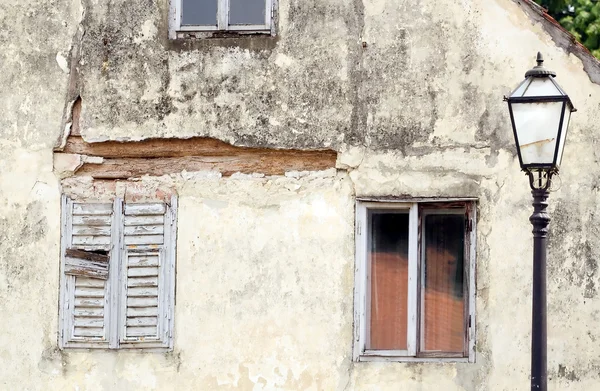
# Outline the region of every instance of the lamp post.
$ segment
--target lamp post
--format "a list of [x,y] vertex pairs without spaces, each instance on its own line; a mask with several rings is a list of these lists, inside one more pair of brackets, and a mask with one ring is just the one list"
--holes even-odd
[[525,80],[504,100],[507,101],[519,159],[521,167],[528,177],[533,197],[534,211],[530,218],[533,229],[533,284],[532,327],[531,380],[531,390],[547,391],[547,352],[546,257],[548,226],[550,218],[546,210],[548,194],[553,175],[557,175],[562,158],[570,116],[575,110],[568,96],[555,80],[556,74],[544,68],[542,54],[537,53],[537,65],[525,73]]

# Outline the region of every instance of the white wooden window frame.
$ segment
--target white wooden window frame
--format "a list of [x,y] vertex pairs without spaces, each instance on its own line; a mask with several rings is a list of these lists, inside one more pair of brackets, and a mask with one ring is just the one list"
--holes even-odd
[[[163,245],[126,246],[123,242],[124,218],[122,199],[116,198],[113,202],[110,245],[96,246],[72,245],[72,237],[73,201],[63,194],[61,216],[61,253],[59,319],[59,348],[64,349],[78,348],[97,349],[115,349],[163,351],[173,349],[174,310],[175,298],[175,271],[177,219],[177,197],[173,196],[166,208],[164,215],[165,229],[163,235]],[[69,323],[71,318],[70,309],[76,277],[64,274],[65,264],[65,251],[70,247],[85,250],[96,250],[100,249],[110,252],[109,277],[106,281],[104,321],[106,326],[106,339],[89,340],[73,338],[73,325]],[[139,252],[157,252],[165,262],[158,277],[162,283],[158,298],[160,310],[158,329],[163,338],[134,340],[125,338],[125,311],[127,303],[126,290],[127,276],[123,266],[128,251]]]
[[[353,357],[355,361],[429,362],[475,362],[475,334],[476,250],[476,198],[414,199],[408,200],[365,198],[358,199],[356,204],[355,239],[356,250],[355,273],[354,321]],[[427,357],[417,356],[420,349],[417,349],[418,340],[422,342],[424,337],[417,338],[418,333],[422,333],[424,328],[417,322],[424,322],[418,312],[422,305],[423,296],[419,290],[423,285],[421,280],[423,275],[420,271],[422,259],[419,249],[424,243],[423,227],[419,226],[419,213],[422,217],[430,213],[466,214],[464,209],[455,211],[448,209],[418,211],[419,207],[431,203],[440,203],[464,202],[467,207],[469,229],[466,236],[465,249],[465,276],[467,295],[465,302],[467,306],[466,335],[466,353],[459,355],[441,353]],[[369,233],[370,229],[368,215],[368,210],[387,210],[409,214],[408,278],[407,329],[407,350],[372,350],[366,349],[369,333],[370,306],[368,300],[370,296],[370,258],[368,248]]]
[[264,24],[230,24],[229,20],[230,0],[217,0],[217,16],[215,25],[182,25],[183,0],[170,0],[169,16],[170,32],[170,37],[173,39],[178,37],[178,33],[205,33],[228,32],[274,34],[274,26],[275,12],[277,0],[265,0],[265,17]]

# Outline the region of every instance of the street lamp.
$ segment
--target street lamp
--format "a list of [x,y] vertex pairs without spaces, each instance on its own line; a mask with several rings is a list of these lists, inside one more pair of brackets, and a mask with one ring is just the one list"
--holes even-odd
[[533,229],[534,244],[533,249],[533,285],[532,330],[531,390],[547,391],[547,363],[546,280],[546,255],[548,226],[550,218],[546,210],[548,194],[553,175],[558,174],[562,158],[571,113],[575,110],[568,96],[554,79],[557,74],[544,68],[542,54],[537,53],[537,66],[526,72],[525,79],[505,101],[507,101],[519,159],[522,170],[527,173],[532,191],[534,211],[530,218]]

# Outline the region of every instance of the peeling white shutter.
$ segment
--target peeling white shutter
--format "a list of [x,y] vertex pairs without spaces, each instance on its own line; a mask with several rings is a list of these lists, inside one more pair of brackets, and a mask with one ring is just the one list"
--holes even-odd
[[121,272],[121,298],[119,322],[119,338],[120,346],[133,348],[148,347],[169,347],[172,310],[173,289],[171,275],[174,271],[171,260],[173,259],[174,241],[170,234],[174,224],[172,209],[164,203],[141,204],[129,203],[124,205],[124,227],[122,233],[123,253]]
[[93,278],[68,274],[71,260],[66,255],[68,249],[103,252],[108,254],[111,249],[111,243],[113,215],[113,203],[76,203],[65,198],[63,205],[63,220],[61,294],[61,345],[65,347],[96,347],[103,348],[108,347],[110,314],[109,299],[109,285],[106,279]]

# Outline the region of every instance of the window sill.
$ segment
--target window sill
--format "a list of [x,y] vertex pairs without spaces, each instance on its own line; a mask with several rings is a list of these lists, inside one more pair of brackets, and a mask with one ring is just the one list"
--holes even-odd
[[357,362],[387,362],[410,363],[469,363],[475,361],[470,361],[468,357],[449,357],[445,358],[441,357],[433,358],[435,357],[429,357],[425,358],[419,357],[411,357],[393,356],[370,354],[368,355],[362,355],[358,357]]

